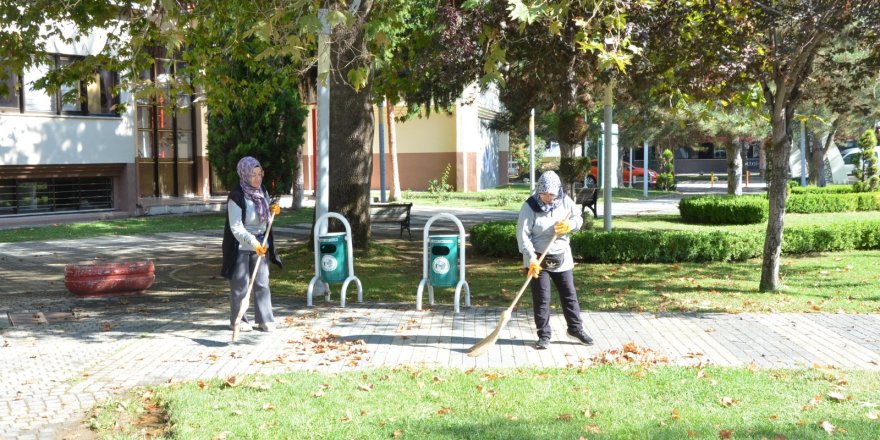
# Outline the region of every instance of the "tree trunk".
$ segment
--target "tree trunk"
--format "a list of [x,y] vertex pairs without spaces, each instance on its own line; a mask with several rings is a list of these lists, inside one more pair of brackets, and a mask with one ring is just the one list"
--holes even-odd
[[362,58],[366,51],[363,21],[371,9],[372,1],[363,1],[356,14],[355,23],[349,27],[339,26],[334,30],[331,57],[329,121],[330,127],[329,178],[330,182],[329,199],[329,211],[343,215],[351,225],[353,246],[359,249],[369,249],[371,235],[371,226],[369,214],[370,190],[372,171],[372,146],[374,123],[370,90],[372,78],[358,91],[346,81],[349,71],[367,62]]
[[808,137],[809,141],[810,153],[808,157],[809,171],[809,183],[815,185],[824,187],[827,183],[824,178],[825,168],[825,158],[830,148],[833,144],[833,140],[840,122],[840,118],[836,117],[833,121],[828,131],[824,136],[820,136],[818,133],[810,132]]
[[[788,132],[790,119],[789,113],[783,104],[778,104],[773,110],[771,117],[771,135],[770,150],[768,154],[771,166],[769,189],[769,218],[765,238],[761,278],[759,288],[762,292],[779,290],[779,272],[784,224],[784,218],[788,194],[787,183],[790,171],[789,166],[789,157],[791,149],[791,136]],[[776,95],[775,99],[783,99]]]
[[725,145],[727,160],[727,193],[730,195],[742,195],[743,160],[740,153],[742,149],[741,144],[737,141],[731,141]]
[[386,106],[387,116],[387,127],[388,149],[390,157],[391,173],[391,182],[390,201],[398,201],[401,197],[401,192],[399,171],[396,132],[396,124],[394,112],[394,105],[390,103]]

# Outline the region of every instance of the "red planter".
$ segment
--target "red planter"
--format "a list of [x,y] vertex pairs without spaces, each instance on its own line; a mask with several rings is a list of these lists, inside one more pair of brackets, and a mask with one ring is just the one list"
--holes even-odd
[[140,293],[148,289],[155,279],[154,268],[152,261],[143,262],[84,264],[80,265],[70,264],[65,267],[65,285],[69,291],[78,296],[85,297],[97,297],[111,295],[119,295]]

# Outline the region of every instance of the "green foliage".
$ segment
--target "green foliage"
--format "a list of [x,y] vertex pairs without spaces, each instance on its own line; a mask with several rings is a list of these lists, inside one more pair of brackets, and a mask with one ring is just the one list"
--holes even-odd
[[767,220],[769,213],[769,206],[765,197],[745,196],[711,195],[707,196],[684,197],[679,204],[680,214],[685,221],[693,223],[706,224],[750,224],[761,223]]
[[880,177],[878,177],[878,165],[875,151],[878,141],[873,129],[867,129],[860,137],[858,141],[859,148],[861,149],[861,166],[854,168],[854,174],[857,180],[854,184],[853,187],[856,192],[868,192],[877,190],[880,183]]
[[676,184],[674,170],[674,156],[672,151],[666,148],[662,153],[659,163],[659,174],[657,178],[657,185],[658,189],[665,191],[675,190]]
[[474,251],[478,254],[493,257],[513,257],[521,255],[519,251],[516,236],[516,223],[508,221],[494,221],[478,224],[473,226],[470,231],[470,238]]
[[438,198],[441,201],[448,199],[449,193],[454,189],[448,182],[450,171],[451,173],[451,164],[447,164],[439,180],[435,179],[428,180],[428,190],[431,195]]
[[[512,159],[516,161],[518,168],[518,177],[528,173],[530,164],[529,149],[528,144],[519,144],[511,147],[511,151],[510,152]],[[536,165],[536,169],[538,169],[544,155],[545,149],[536,146],[534,150],[534,162]],[[539,145],[537,138],[536,140],[536,145]]]
[[790,186],[789,189],[791,195],[798,194],[837,194],[850,193],[854,192],[852,185],[829,185],[824,187],[814,186],[803,186],[797,185],[795,186]]
[[564,157],[560,159],[559,173],[562,181],[570,186],[566,189],[569,193],[573,193],[573,186],[575,182],[582,181],[584,176],[588,174],[592,166],[590,157],[574,157],[570,158]]
[[788,198],[786,206],[787,211],[793,213],[822,213],[841,212],[864,211],[880,211],[880,193],[847,193],[813,194],[809,193],[801,194],[793,194]]
[[[719,230],[615,230],[610,232],[594,229],[586,229],[573,234],[571,241],[573,255],[580,261],[600,263],[660,263],[683,262],[740,261],[761,256],[763,252],[764,233],[759,229],[744,231],[730,232]],[[864,221],[845,221],[827,225],[800,225],[786,228],[784,234],[783,253],[792,255],[831,251],[880,249],[880,220]],[[471,241],[477,254],[495,257],[520,257],[516,241],[516,226],[514,222],[489,222],[476,225],[471,229]]]

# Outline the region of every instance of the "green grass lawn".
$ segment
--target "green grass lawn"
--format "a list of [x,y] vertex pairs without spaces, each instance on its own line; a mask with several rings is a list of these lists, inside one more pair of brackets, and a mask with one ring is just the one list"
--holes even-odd
[[[880,251],[849,251],[843,252],[783,258],[780,271],[781,291],[772,293],[758,292],[761,259],[735,263],[725,262],[664,264],[577,264],[573,272],[583,309],[596,311],[697,312],[817,312],[880,313]],[[375,243],[370,253],[355,251],[355,273],[363,284],[365,301],[415,303],[415,296],[422,274],[422,245],[419,241],[384,240]],[[507,306],[525,281],[520,260],[488,258],[466,252],[466,276],[474,306]],[[283,271],[275,271],[272,276],[273,294],[304,296],[309,282],[314,275],[313,250],[303,245],[281,251],[286,265]],[[453,288],[435,288],[435,301],[440,304],[453,304]],[[530,295],[523,295],[519,307],[530,307]],[[331,286],[334,301],[338,301],[339,284]],[[356,291],[350,286],[347,301],[354,301]]]
[[129,398],[99,406],[90,422],[100,435],[115,438],[141,438],[146,433],[177,439],[595,439],[822,439],[827,438],[874,439],[880,436],[878,409],[880,402],[880,373],[846,372],[821,367],[804,370],[759,370],[752,368],[699,368],[631,364],[620,366],[574,366],[570,368],[472,371],[430,370],[410,368],[365,370],[331,375],[311,372],[267,376],[251,376],[162,386],[136,390]]
[[[34,227],[26,227],[0,230],[0,242],[47,241],[113,235],[126,235],[193,231],[213,229],[222,231],[225,220],[225,213],[215,213],[180,215],[166,215],[135,217],[119,220],[95,221]],[[312,207],[296,210],[285,209],[276,221],[276,225],[283,226],[304,223],[311,223],[314,216]]]

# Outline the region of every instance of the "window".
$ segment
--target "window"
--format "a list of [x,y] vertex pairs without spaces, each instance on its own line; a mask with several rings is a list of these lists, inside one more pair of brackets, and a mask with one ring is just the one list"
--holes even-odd
[[[118,116],[115,107],[118,103],[118,98],[113,96],[113,91],[118,82],[118,75],[114,72],[100,70],[89,77],[74,84],[62,84],[57,93],[49,93],[45,90],[34,89],[34,82],[43,77],[51,70],[75,63],[83,57],[55,54],[48,65],[32,66],[24,72],[18,90],[23,90],[23,97],[16,97],[23,105],[23,112],[64,114]],[[5,103],[7,98],[0,102],[0,108],[6,107]]]
[[42,213],[101,210],[109,210],[113,208],[113,195],[111,177],[87,177],[75,178],[19,179],[0,180],[0,216]]
[[21,107],[20,94],[21,89],[19,76],[7,69],[4,71],[0,71],[0,111],[6,110],[15,111],[20,111]]

